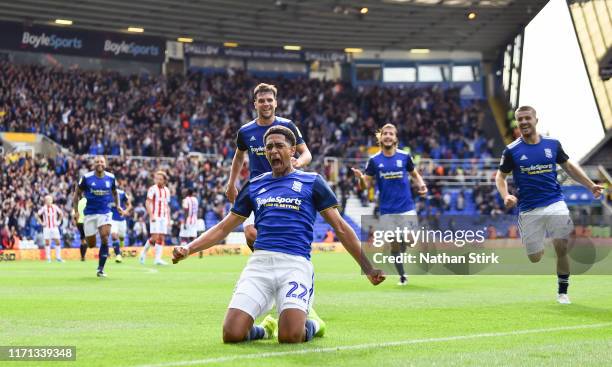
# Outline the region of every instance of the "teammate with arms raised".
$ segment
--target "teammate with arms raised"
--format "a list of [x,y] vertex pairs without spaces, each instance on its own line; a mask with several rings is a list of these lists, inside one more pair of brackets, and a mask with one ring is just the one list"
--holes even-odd
[[[594,184],[579,167],[571,162],[558,140],[540,135],[536,132],[537,118],[535,108],[528,106],[521,106],[516,111],[515,115],[521,134],[519,138],[507,146],[503,153],[496,179],[496,186],[507,208],[511,208],[518,204],[519,212],[518,222],[522,241],[526,248],[528,258],[532,262],[539,262],[544,254],[544,243],[547,232],[551,235],[557,258],[556,267],[558,284],[557,301],[562,304],[571,303],[567,294],[570,274],[568,254],[568,238],[574,228],[557,176],[556,164],[558,164],[577,182],[589,189],[597,199],[601,194],[604,187]],[[511,173],[518,192],[516,196],[509,193],[506,177]]]
[[[119,248],[123,247],[127,229],[127,221],[124,215],[121,215],[113,203],[112,208],[112,223],[111,230],[112,244],[116,257],[114,262],[120,263],[122,262],[121,249]],[[125,191],[118,189],[117,193],[119,197],[119,202],[125,213],[129,213],[132,208],[131,200]]]
[[268,315],[260,326],[253,326],[254,320],[267,312],[275,302],[280,315],[278,323],[278,340],[282,343],[297,343],[311,340],[315,336],[321,336],[325,330],[325,324],[317,317],[309,317],[309,304],[314,292],[314,274],[310,256],[314,222],[317,211],[332,226],[343,245],[358,263],[372,284],[376,285],[384,280],[384,274],[379,270],[373,268],[360,247],[360,243],[355,233],[340,215],[337,209],[337,199],[323,178],[317,174],[295,170],[290,159],[295,153],[296,138],[291,130],[282,126],[273,126],[264,135],[266,157],[271,165],[272,171],[253,178],[241,190],[230,213],[220,222],[188,245],[174,248],[173,262],[177,262],[198,251],[209,248],[227,236],[231,230],[241,223],[254,211],[258,234],[254,246],[254,251],[235,288],[223,326],[223,342],[230,343],[273,337],[277,322]]
[[[304,167],[311,162],[312,156],[305,143],[300,132],[293,122],[275,115],[277,104],[277,88],[272,85],[261,83],[254,90],[254,107],[257,112],[257,118],[241,127],[238,132],[236,141],[237,147],[232,163],[230,176],[226,190],[226,196],[231,203],[235,202],[238,191],[236,187],[236,181],[244,163],[245,155],[248,154],[249,160],[250,179],[272,170],[270,164],[266,159],[263,136],[271,126],[283,126],[290,129],[297,139],[296,148],[299,158],[290,157],[294,168]],[[246,240],[249,247],[255,242],[257,231],[254,225],[254,217],[252,213],[243,224]]]
[[170,190],[166,187],[167,177],[164,171],[159,170],[155,173],[154,178],[155,184],[148,189],[146,203],[146,207],[150,220],[150,239],[146,241],[140,256],[140,262],[144,264],[146,257],[146,253],[150,247],[151,243],[155,244],[155,256],[154,265],[168,265],[162,258],[163,247],[170,220],[170,215],[169,204],[171,195]]
[[63,215],[61,209],[53,203],[53,197],[47,194],[44,198],[45,204],[36,214],[36,219],[43,227],[43,237],[45,244],[45,253],[47,262],[51,263],[51,247],[50,249],[51,242],[55,242],[56,256],[56,261],[63,262],[61,255],[61,250],[59,226],[63,218]]
[[[395,126],[389,123],[384,125],[376,135],[381,151],[368,160],[364,175],[359,169],[351,168],[358,179],[360,190],[371,188],[375,179],[379,193],[381,224],[385,230],[393,230],[409,225],[413,230],[418,226],[414,201],[412,197],[410,180],[406,171],[415,182],[419,195],[424,196],[427,192],[427,188],[422,178],[416,169],[411,157],[408,153],[397,149],[398,143],[397,130]],[[398,285],[407,285],[407,280],[402,262],[396,262],[395,266],[400,278]],[[397,256],[406,249],[406,244],[392,244],[392,256]]]
[[93,248],[96,244],[96,234],[99,233],[101,242],[99,254],[99,262],[97,272],[97,277],[105,277],[104,268],[109,252],[108,242],[110,233],[112,220],[111,203],[114,203],[121,215],[126,215],[119,203],[116,187],[115,177],[112,173],[105,171],[106,163],[104,156],[96,156],[94,159],[94,171],[90,171],[80,178],[74,197],[73,202],[77,223],[79,219],[78,205],[81,195],[85,196],[87,200],[84,212],[85,217],[83,222],[84,230],[88,247]]

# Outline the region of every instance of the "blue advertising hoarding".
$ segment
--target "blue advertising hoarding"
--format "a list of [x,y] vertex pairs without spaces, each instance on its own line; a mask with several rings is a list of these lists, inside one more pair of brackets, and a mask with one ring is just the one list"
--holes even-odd
[[111,58],[160,63],[164,61],[165,53],[165,42],[164,38],[119,33],[91,31],[69,28],[38,26],[29,26],[18,23],[6,22],[0,22],[0,48],[4,49],[29,52],[39,52],[59,54],[105,58]]

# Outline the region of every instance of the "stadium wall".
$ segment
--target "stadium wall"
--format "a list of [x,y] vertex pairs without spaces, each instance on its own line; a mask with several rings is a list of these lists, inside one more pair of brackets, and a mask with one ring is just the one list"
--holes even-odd
[[[43,247],[42,249],[28,249],[6,250],[0,250],[0,262],[45,260],[45,251]],[[249,255],[253,252],[245,245],[239,244],[225,244],[227,245],[216,246],[203,251],[204,256],[228,256]],[[313,249],[312,253],[319,253],[346,252],[341,244],[336,242],[330,243],[313,243],[312,247]],[[80,260],[80,250],[77,248],[64,248],[61,253],[63,260]],[[121,253],[123,258],[137,258],[142,250],[142,247],[132,247],[130,246],[121,248]],[[85,258],[93,260],[98,258],[98,248],[93,249],[89,249]],[[164,246],[163,251],[163,256],[171,259],[174,246]],[[194,254],[191,256],[198,256],[198,254]],[[53,260],[55,257],[53,250]]]

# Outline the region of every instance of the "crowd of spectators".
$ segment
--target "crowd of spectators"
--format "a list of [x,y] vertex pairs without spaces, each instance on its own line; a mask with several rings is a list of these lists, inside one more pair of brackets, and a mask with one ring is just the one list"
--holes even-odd
[[[75,224],[72,219],[73,195],[78,178],[90,169],[91,159],[85,156],[65,156],[60,154],[55,158],[35,157],[15,154],[0,159],[0,196],[2,200],[0,215],[0,240],[4,248],[12,247],[11,243],[20,239],[36,239],[42,231],[33,214],[43,205],[44,196],[51,193],[56,204],[63,209],[65,216],[62,226],[65,242],[72,241],[76,233]],[[171,203],[173,241],[177,238],[182,214],[180,204],[184,188],[193,188],[201,204],[198,217],[219,220],[227,214],[229,206],[224,193],[231,165],[226,161],[193,157],[163,158],[130,158],[110,157],[107,162],[107,170],[115,174],[118,187],[126,191],[132,199],[133,209],[128,218],[130,243],[146,241],[148,219],[145,207],[147,188],[153,184],[152,173],[159,169],[165,170],[169,177],[168,186],[172,194]],[[429,193],[427,199],[417,199],[417,208],[420,215],[438,214],[450,210],[451,203],[450,194],[433,178],[428,183]],[[374,198],[374,192],[359,191],[350,169],[347,165],[341,169],[339,179],[332,186],[338,197],[343,212],[349,197],[355,195],[361,198],[364,205]],[[471,190],[471,197],[477,210],[482,214],[502,214],[493,185],[481,185]],[[466,207],[466,199],[462,191],[453,202],[453,209],[460,212]],[[421,165],[419,169],[425,177],[435,177],[428,165]],[[239,181],[242,185],[248,178],[248,171],[245,166],[241,172]]]
[[[71,240],[76,231],[72,212],[74,192],[78,178],[89,170],[90,160],[81,156],[69,157],[58,155],[55,159],[39,157],[34,158],[24,155],[9,155],[0,161],[1,179],[0,196],[2,200],[2,207],[0,213],[0,225],[2,240],[9,239],[13,237],[33,239],[41,232],[40,224],[36,221],[34,214],[43,204],[44,195],[51,194],[55,202],[64,212],[66,218],[61,225],[67,241]],[[146,240],[148,218],[145,206],[147,188],[153,184],[152,173],[159,169],[165,170],[169,177],[168,186],[173,195],[170,203],[173,223],[173,237],[177,237],[182,213],[180,206],[183,189],[192,188],[201,201],[199,218],[203,218],[206,213],[213,213],[219,220],[227,213],[228,207],[224,194],[224,186],[229,176],[229,166],[223,165],[220,161],[198,160],[187,158],[165,159],[129,159],[110,158],[107,163],[107,170],[114,173],[117,180],[118,187],[124,190],[131,196],[134,207],[128,218],[128,225],[133,244],[135,239]],[[245,180],[249,173],[243,169],[240,179]]]
[[[433,87],[410,88],[354,87],[347,83],[312,79],[258,79],[242,71],[230,70],[226,73],[211,75],[198,73],[164,76],[124,76],[114,72],[68,70],[28,65],[16,65],[0,60],[0,130],[42,133],[76,154],[70,157],[61,155],[54,159],[20,156],[6,157],[0,163],[2,173],[0,227],[1,240],[9,245],[14,237],[33,238],[40,229],[32,214],[42,205],[42,197],[50,192],[68,215],[64,225],[69,233],[73,233],[70,210],[75,182],[89,167],[84,154],[115,156],[107,162],[108,170],[114,172],[120,186],[133,196],[135,206],[128,222],[135,238],[145,239],[147,218],[144,204],[147,187],[152,184],[151,173],[159,168],[166,169],[170,178],[169,186],[174,195],[172,205],[174,209],[179,208],[181,190],[188,187],[195,188],[203,205],[200,214],[212,213],[219,219],[228,211],[228,203],[223,195],[235,146],[236,132],[242,124],[254,118],[252,90],[258,82],[274,83],[279,89],[277,115],[292,119],[301,131],[315,159],[309,168],[327,174],[322,156],[335,156],[363,161],[368,157],[368,147],[375,146],[375,131],[383,124],[389,122],[397,126],[401,149],[408,149],[416,159],[479,159],[492,157],[493,139],[487,139],[483,134],[484,113],[480,102],[466,103],[459,98],[458,90]],[[463,165],[425,165],[428,176],[454,177],[456,181],[483,173],[478,165],[467,163]],[[351,194],[360,195],[366,202],[368,195],[357,190],[348,167],[342,167],[336,189],[341,203],[345,204]],[[426,206],[448,210],[449,200],[434,181],[430,188],[430,198]],[[491,192],[474,195],[479,210],[488,213],[499,208],[489,207]],[[186,156],[191,152],[210,154],[219,158],[192,160]],[[151,158],[129,158],[137,155]],[[173,210],[176,217],[181,210]]]
[[375,145],[374,131],[383,124],[389,122],[397,126],[401,142],[412,149],[415,154],[433,158],[491,158],[493,141],[483,135],[484,112],[478,101],[463,107],[457,89],[442,90],[436,87],[416,88],[353,87],[348,83],[310,79],[289,79],[281,77],[262,80],[241,71],[230,70],[223,74],[208,75],[195,72],[186,75],[154,76],[123,76],[114,72],[67,70],[38,66],[17,65],[0,60],[0,131],[38,132],[47,136],[77,154],[91,154],[176,157],[189,152],[217,154],[227,158],[234,154],[236,132],[242,124],[254,118],[252,88],[261,81],[274,83],[279,89],[277,114],[293,120],[302,132],[314,157],[330,156],[365,157],[363,147]]

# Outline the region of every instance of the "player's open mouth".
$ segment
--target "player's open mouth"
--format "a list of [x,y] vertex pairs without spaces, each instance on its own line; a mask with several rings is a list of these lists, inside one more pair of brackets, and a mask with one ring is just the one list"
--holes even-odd
[[274,166],[282,165],[282,160],[280,159],[272,159],[271,161],[271,165]]

